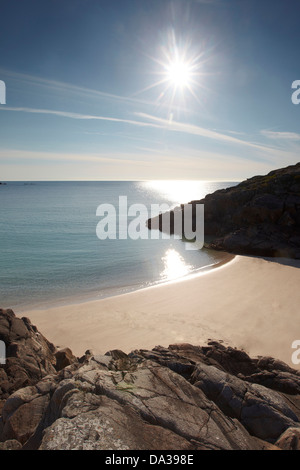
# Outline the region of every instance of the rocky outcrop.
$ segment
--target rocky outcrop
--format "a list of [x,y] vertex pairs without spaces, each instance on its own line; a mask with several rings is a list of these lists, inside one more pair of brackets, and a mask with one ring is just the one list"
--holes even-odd
[[[117,450],[144,449],[156,450],[165,449],[258,449],[260,445],[237,420],[228,419],[212,401],[208,400],[203,392],[181,376],[155,362],[142,359],[138,355],[118,357],[112,351],[111,356],[95,356],[76,370],[67,369],[55,380],[46,378],[33,387],[28,387],[13,394],[6,402],[3,409],[3,440],[17,440],[23,444],[25,449],[39,448],[44,450],[61,449],[113,449]],[[29,427],[24,425],[29,412],[33,418]]]
[[0,367],[0,410],[1,408],[1,402],[15,391],[23,387],[36,383],[45,376],[56,372],[55,366],[56,362],[55,355],[56,349],[37,329],[28,318],[17,318],[12,310],[4,310],[0,309],[0,340],[4,342],[6,346],[6,364]]
[[[247,254],[272,257],[276,256],[300,259],[300,163],[293,166],[273,171],[265,176],[257,176],[249,179],[233,187],[217,191],[198,201],[191,201],[191,205],[204,204],[205,213],[204,220],[205,239],[207,247],[236,254]],[[157,218],[148,219],[148,228],[162,228],[162,215]],[[182,211],[185,206],[181,206]]]
[[21,318],[17,318],[12,310],[6,310],[0,309],[0,341],[4,341],[6,348],[6,364],[0,367],[0,412],[3,405],[3,401],[7,398],[15,391],[23,387],[33,385],[46,376],[50,374],[54,374],[59,370],[77,361],[68,348],[58,351],[53,344],[48,341],[26,317]]
[[[0,367],[0,371],[6,374],[4,383],[11,381],[11,388],[6,390],[0,420],[0,450],[18,449],[65,450],[77,449],[96,450],[250,450],[276,449],[293,450],[299,449],[300,423],[300,372],[293,370],[282,362],[267,357],[251,358],[244,352],[214,341],[202,347],[188,344],[175,344],[166,348],[158,346],[152,350],[134,350],[129,355],[119,350],[108,351],[105,355],[94,355],[89,351],[81,358],[75,358],[70,350],[66,349],[59,354],[27,319],[17,319],[12,311],[0,311],[1,336],[9,344],[18,343],[12,348],[19,354],[7,357],[7,364]],[[15,372],[10,376],[9,359],[17,359],[21,380],[17,383]]]

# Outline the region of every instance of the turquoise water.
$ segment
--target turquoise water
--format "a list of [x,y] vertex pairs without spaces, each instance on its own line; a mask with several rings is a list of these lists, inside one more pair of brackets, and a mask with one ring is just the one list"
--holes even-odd
[[164,240],[130,240],[99,240],[96,234],[96,228],[100,218],[96,216],[97,207],[101,204],[108,203],[118,208],[119,196],[128,196],[128,206],[139,203],[145,205],[150,214],[150,205],[166,203],[173,207],[178,204],[201,198],[215,190],[231,186],[236,183],[191,181],[159,182],[37,182],[33,183],[9,182],[5,185],[0,185],[0,306],[4,308],[14,308],[43,307],[55,303],[71,303],[80,300],[99,298],[140,288],[186,276],[206,267],[215,265],[223,255],[210,252],[205,249],[194,251],[186,250],[185,243],[176,239]]

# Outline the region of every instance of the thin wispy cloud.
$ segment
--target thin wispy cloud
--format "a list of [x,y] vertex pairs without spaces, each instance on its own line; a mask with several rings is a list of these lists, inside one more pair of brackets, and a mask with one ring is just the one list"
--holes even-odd
[[281,140],[300,141],[300,134],[292,132],[283,132],[275,131],[263,130],[259,133],[265,137],[269,138],[270,139]]
[[130,164],[134,165],[138,162],[146,164],[150,164],[148,156],[139,155],[134,159],[132,154],[123,154],[121,158],[119,154],[110,153],[88,154],[84,153],[80,154],[73,153],[51,152],[44,152],[13,149],[0,149],[0,160],[24,160],[28,161],[33,160],[41,160],[49,162],[57,161],[62,162],[73,162],[86,163],[87,161],[97,163],[124,164]]
[[121,123],[130,124],[138,126],[157,127],[144,122],[139,121],[120,118],[116,118],[112,117],[95,115],[84,114],[57,110],[43,109],[23,107],[12,107],[6,106],[0,108],[1,111],[21,112],[35,114],[54,115],[60,117],[81,120],[94,120],[107,121]]
[[173,120],[169,120],[143,113],[135,113],[139,117],[153,121],[157,124],[161,125],[164,129],[175,132],[179,132],[198,136],[218,141],[234,144],[250,147],[260,150],[269,151],[274,151],[274,147],[270,147],[249,141],[240,139],[236,137],[229,135],[217,132],[216,131],[201,127],[196,125],[177,122]]
[[[242,139],[192,124],[175,121],[162,118],[148,114],[139,112],[133,113],[144,120],[123,119],[125,118],[114,117],[86,114],[64,111],[47,109],[43,109],[23,107],[12,107],[6,106],[0,108],[0,111],[9,112],[19,112],[35,114],[53,115],[59,117],[80,120],[90,120],[103,121],[115,123],[121,123],[139,127],[161,129],[172,132],[178,132],[196,136],[220,142],[253,148],[265,152],[275,152],[279,150],[275,147],[268,146]],[[285,133],[283,134],[296,135],[298,134]],[[268,133],[267,137],[270,137]]]
[[65,92],[67,91],[83,95],[89,95],[93,97],[107,98],[119,101],[123,101],[142,102],[141,100],[137,100],[130,97],[122,96],[92,89],[85,87],[79,86],[69,83],[44,78],[10,71],[4,69],[0,69],[1,76],[5,76],[14,80],[34,86],[40,86],[60,92]]
[[[226,133],[213,130],[193,124],[184,123],[155,116],[148,113],[136,112],[134,114],[142,119],[140,120],[98,115],[88,114],[57,110],[25,107],[13,107],[7,106],[0,108],[1,111],[7,111],[49,115],[65,118],[81,120],[90,120],[120,123],[141,127],[149,128],[162,129],[173,132],[177,132],[194,135],[208,139],[235,145],[244,146],[268,152],[273,152],[279,150],[276,146],[266,145],[248,140],[245,134],[237,132],[231,130]],[[121,102],[130,102],[134,104],[141,104],[154,105],[152,103],[131,97],[122,96],[103,92],[63,82],[0,69],[0,72],[15,80],[25,82],[31,85],[38,85],[60,92],[69,92],[101,99],[109,99]],[[276,132],[268,130],[261,130],[259,135],[273,142],[281,140],[297,141],[300,140],[300,134],[289,132]],[[245,140],[238,136],[245,135]]]
[[[125,103],[135,105],[142,105],[149,106],[152,108],[158,104],[142,98],[137,98],[132,94],[127,96],[110,93],[93,89],[86,87],[75,85],[71,83],[54,80],[15,72],[3,69],[0,69],[0,75],[5,78],[9,78],[18,82],[29,85],[33,87],[39,86],[45,88],[46,90],[64,94],[69,93],[86,98],[86,97],[103,100],[103,99],[110,100],[120,103]],[[160,108],[175,109],[180,109],[184,110],[184,107],[176,105],[172,106],[160,102],[159,104]]]

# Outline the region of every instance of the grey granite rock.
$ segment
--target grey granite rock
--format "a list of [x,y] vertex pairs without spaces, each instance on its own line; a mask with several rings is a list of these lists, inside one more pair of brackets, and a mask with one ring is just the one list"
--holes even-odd
[[[21,351],[25,351],[30,358],[28,372],[25,358],[21,363],[28,380],[19,382],[20,388],[12,379],[12,392],[2,403],[0,425],[0,449],[32,449],[55,450],[65,449],[118,450],[248,450],[299,449],[300,421],[299,373],[280,361],[268,357],[251,358],[244,352],[213,341],[203,347],[186,344],[175,344],[168,347],[157,346],[152,350],[136,350],[127,355],[119,350],[110,351],[104,355],[95,356],[89,351],[81,358],[73,361],[61,370],[56,370],[51,361],[55,359],[55,353],[47,342],[27,320],[10,321],[15,318],[11,312],[2,315],[1,330],[9,343],[12,334]],[[40,374],[32,374],[32,363],[40,364]]]

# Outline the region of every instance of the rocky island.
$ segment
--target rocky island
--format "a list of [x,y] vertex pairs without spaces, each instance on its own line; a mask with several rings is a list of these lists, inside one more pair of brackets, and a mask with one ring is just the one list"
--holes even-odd
[[[300,162],[295,165],[272,171],[267,176],[256,176],[240,183],[236,186],[220,190],[208,195],[203,199],[196,201],[191,201],[190,204],[204,204],[205,215],[204,220],[204,225],[206,246],[213,249],[226,251],[235,254],[251,255],[300,259]],[[161,228],[162,214],[158,218],[148,219],[148,227]]]
[[250,358],[245,351],[229,347],[217,342],[211,342],[204,346],[185,344],[174,344],[167,347],[158,346],[151,350],[139,349],[127,354],[119,350],[112,350],[103,355],[95,355],[89,350],[80,358],[74,356],[69,349],[58,351],[37,329],[27,318],[17,318],[12,310],[0,310],[0,338],[7,346],[6,364],[0,367],[0,449],[29,450],[187,450],[300,450],[300,373],[282,362],[269,357]]

